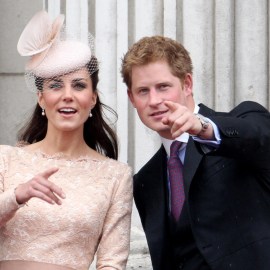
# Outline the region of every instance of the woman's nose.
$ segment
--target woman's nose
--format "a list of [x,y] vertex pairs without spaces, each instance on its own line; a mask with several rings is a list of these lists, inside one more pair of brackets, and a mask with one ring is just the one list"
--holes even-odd
[[64,100],[69,100],[73,98],[72,87],[68,85],[64,87],[63,92],[63,96]]

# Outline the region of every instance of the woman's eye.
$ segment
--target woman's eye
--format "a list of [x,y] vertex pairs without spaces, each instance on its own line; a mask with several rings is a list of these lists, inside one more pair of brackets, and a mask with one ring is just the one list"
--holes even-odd
[[86,88],[86,85],[82,83],[76,83],[74,86],[74,88],[78,90],[82,90]]
[[55,90],[59,89],[63,86],[59,83],[53,83],[49,85],[49,88]]

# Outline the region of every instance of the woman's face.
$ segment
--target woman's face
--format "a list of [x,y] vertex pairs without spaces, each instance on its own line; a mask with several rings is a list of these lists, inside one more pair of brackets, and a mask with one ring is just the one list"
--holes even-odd
[[92,82],[86,67],[68,74],[49,79],[44,79],[43,91],[38,93],[38,100],[39,104],[45,111],[46,116],[48,120],[48,130],[61,131],[68,131],[66,132],[81,130],[83,133],[83,127],[86,120],[88,119],[90,111],[92,110],[96,103],[97,94],[92,90]]

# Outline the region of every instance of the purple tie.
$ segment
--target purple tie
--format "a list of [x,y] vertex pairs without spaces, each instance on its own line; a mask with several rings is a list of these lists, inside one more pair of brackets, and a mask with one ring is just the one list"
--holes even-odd
[[180,159],[179,160],[178,152],[183,142],[175,141],[171,144],[170,151],[170,156],[167,164],[168,168],[170,185],[171,195],[171,212],[176,221],[178,220],[184,203],[185,197],[184,191],[183,174],[183,165]]

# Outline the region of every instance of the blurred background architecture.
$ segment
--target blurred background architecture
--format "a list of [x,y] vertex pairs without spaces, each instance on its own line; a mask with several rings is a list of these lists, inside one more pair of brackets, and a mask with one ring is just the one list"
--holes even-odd
[[[130,45],[142,37],[156,34],[170,37],[182,42],[189,51],[193,60],[194,68],[194,92],[196,100],[221,111],[227,111],[243,100],[251,100],[256,101],[269,109],[270,105],[270,97],[269,93],[270,75],[269,67],[270,59],[270,0],[86,0],[0,0],[0,136],[0,144],[14,144],[16,140],[16,132],[23,121],[33,108],[36,102],[36,95],[27,90],[24,80],[24,59],[18,55],[16,47],[18,39],[28,20],[39,10],[46,9],[53,18],[62,12],[66,17],[66,25],[84,35],[89,31],[95,36],[96,44],[96,54],[100,62],[100,80],[99,89],[102,101],[116,110],[119,117],[115,126],[120,140],[120,160],[129,163],[136,173],[160,146],[159,138],[150,130],[143,126],[140,122],[126,95],[126,88],[122,81],[120,74],[121,58]],[[141,227],[136,207],[134,206],[132,225],[131,253],[127,269],[139,269],[150,270],[151,266],[145,237]]]

